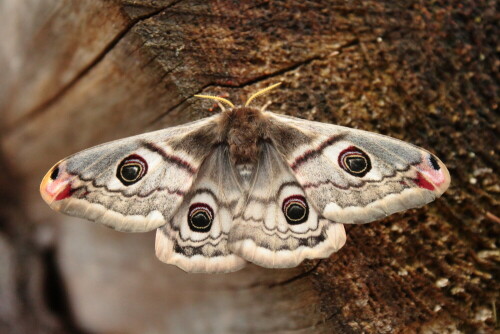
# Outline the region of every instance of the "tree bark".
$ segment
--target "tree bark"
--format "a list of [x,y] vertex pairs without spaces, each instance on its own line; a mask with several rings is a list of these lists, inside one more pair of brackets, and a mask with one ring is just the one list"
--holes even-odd
[[[317,1],[287,0],[279,1],[25,0],[0,1],[0,128],[2,177],[0,183],[0,331],[8,333],[146,333],[493,333],[497,325],[496,312],[499,287],[499,142],[499,16],[496,1]],[[51,165],[67,155],[100,143],[209,116],[211,103],[192,97],[198,93],[225,94],[238,103],[254,91],[282,80],[282,88],[265,98],[272,101],[270,111],[378,132],[422,146],[438,155],[449,168],[453,183],[443,197],[426,207],[397,214],[368,225],[347,226],[347,245],[327,260],[305,262],[290,270],[270,270],[251,265],[238,273],[219,275],[190,275],[154,259],[154,234],[128,235],[51,212],[38,195],[38,183]]]

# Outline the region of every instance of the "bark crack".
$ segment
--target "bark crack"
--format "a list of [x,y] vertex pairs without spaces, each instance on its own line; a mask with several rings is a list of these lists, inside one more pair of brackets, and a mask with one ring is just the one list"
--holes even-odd
[[181,107],[187,100],[191,99],[194,95],[202,93],[206,89],[210,87],[241,88],[243,88],[257,83],[283,75],[287,73],[295,71],[316,61],[325,61],[330,56],[342,53],[343,49],[360,44],[359,38],[355,38],[341,46],[336,50],[325,55],[317,54],[319,55],[314,55],[305,59],[271,73],[256,77],[241,84],[229,85],[209,83],[203,86],[191,95],[184,98],[176,104],[163,113],[154,118],[148,125],[151,126],[159,122],[159,121],[177,108]]
[[166,6],[157,9],[150,13],[138,17],[130,21],[123,30],[119,33],[95,56],[93,60],[77,73],[67,84],[63,86],[49,98],[27,113],[27,114],[16,121],[11,125],[11,129],[15,129],[26,122],[36,117],[59,100],[73,87],[104,59],[105,56],[111,52],[114,48],[131,30],[136,25],[141,22],[157,15],[167,9],[181,2],[183,0],[179,0],[173,2]]

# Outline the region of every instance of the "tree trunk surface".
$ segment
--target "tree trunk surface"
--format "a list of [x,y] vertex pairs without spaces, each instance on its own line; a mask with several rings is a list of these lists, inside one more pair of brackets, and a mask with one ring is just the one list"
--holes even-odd
[[[482,0],[454,1],[319,1],[287,0],[280,1],[26,0],[4,0],[0,2],[0,128],[1,132],[0,225],[0,333],[494,333],[497,327],[500,219],[499,200],[499,57],[500,36],[498,2]],[[251,265],[237,273],[218,275],[187,274],[154,258],[154,234],[122,234],[91,223],[52,212],[39,196],[38,185],[45,172],[61,158],[99,143],[194,120],[212,114],[210,102],[192,97],[196,94],[224,94],[237,103],[259,89],[280,81],[284,84],[269,96],[269,111],[387,134],[434,151],[448,166],[452,179],[451,187],[437,202],[366,225],[346,226],[347,244],[326,260],[307,261],[294,269],[272,270]]]

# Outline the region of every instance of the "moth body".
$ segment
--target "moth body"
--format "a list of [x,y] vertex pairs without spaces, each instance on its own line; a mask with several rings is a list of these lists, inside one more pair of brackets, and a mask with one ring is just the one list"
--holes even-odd
[[223,141],[229,145],[229,149],[231,160],[235,165],[241,164],[256,163],[258,160],[259,150],[258,143],[262,138],[265,132],[265,116],[260,110],[249,107],[235,107],[221,114],[222,132],[227,134]]
[[368,223],[396,212],[424,205],[439,197],[449,186],[450,176],[444,164],[428,151],[398,140],[373,133],[281,115],[245,106],[234,107],[229,101],[232,108],[213,116],[183,125],[119,140],[85,150],[60,161],[48,171],[40,186],[41,195],[52,209],[100,223],[121,231],[144,232],[156,229],[156,254],[161,261],[176,265],[187,272],[228,272],[240,269],[248,262],[271,268],[293,267],[308,259],[326,258],[341,248],[347,240],[343,224]]

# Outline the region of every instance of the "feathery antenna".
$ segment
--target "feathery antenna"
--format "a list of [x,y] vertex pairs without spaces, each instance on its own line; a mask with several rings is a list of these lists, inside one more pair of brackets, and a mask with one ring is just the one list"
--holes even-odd
[[253,100],[259,96],[264,94],[273,89],[281,85],[282,83],[280,82],[275,84],[261,90],[255,93],[246,101],[245,106],[248,106],[251,102]]
[[216,96],[208,95],[201,95],[197,94],[193,96],[197,97],[211,99],[216,101],[225,103],[231,107],[232,108],[234,108],[234,104],[230,101],[224,98]]
[[[251,102],[253,100],[259,96],[264,94],[273,89],[281,85],[283,83],[279,82],[268,87],[260,90],[252,95],[250,97],[245,103],[245,107],[249,105]],[[206,95],[196,94],[195,97],[197,97],[209,99],[224,103],[231,107],[232,108],[236,107],[235,106],[232,102],[224,98],[218,96]]]

